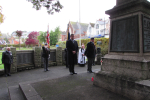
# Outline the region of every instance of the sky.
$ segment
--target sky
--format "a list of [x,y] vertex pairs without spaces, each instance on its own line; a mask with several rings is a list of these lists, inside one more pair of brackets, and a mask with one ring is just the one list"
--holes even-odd
[[[37,10],[32,7],[32,3],[31,3],[26,0],[0,0],[0,6],[2,6],[2,13],[4,14],[5,18],[4,23],[0,24],[0,31],[3,33],[7,33],[11,34],[12,32],[17,30],[28,31],[47,31],[48,27],[48,23],[49,25],[49,30],[53,30],[58,26],[60,27],[61,31],[66,31],[68,22],[70,21],[74,21],[75,22],[79,21],[79,0],[59,0],[60,2],[64,7],[59,13],[54,13],[53,15],[49,15],[47,12],[46,8],[42,8],[42,9],[37,11]],[[105,15],[105,11],[110,9],[114,7],[116,4],[116,0],[80,0],[80,22],[83,23],[95,23],[96,21],[97,20],[101,18],[104,19],[104,18],[107,19],[110,17],[107,15]]]

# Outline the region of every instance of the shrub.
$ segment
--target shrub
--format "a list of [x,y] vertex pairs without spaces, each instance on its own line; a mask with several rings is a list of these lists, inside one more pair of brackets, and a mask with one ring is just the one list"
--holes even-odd
[[[108,53],[109,39],[110,38],[95,38],[94,43],[96,46],[96,47],[100,47],[97,45],[97,41],[101,41],[102,43],[102,45],[100,45],[101,49],[101,52],[103,56]],[[60,41],[56,43],[58,44],[58,45],[64,49],[65,47],[66,49],[66,41]],[[81,39],[81,44],[84,43],[86,49],[87,43],[91,40],[89,39]],[[77,40],[78,44],[79,46],[79,40]]]

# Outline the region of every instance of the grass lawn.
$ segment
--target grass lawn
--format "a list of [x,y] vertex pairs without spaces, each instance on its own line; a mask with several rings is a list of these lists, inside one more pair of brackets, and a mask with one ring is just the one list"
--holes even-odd
[[1,64],[3,65],[0,65],[0,69],[4,69],[4,65],[2,64],[2,52],[0,52],[0,64]]

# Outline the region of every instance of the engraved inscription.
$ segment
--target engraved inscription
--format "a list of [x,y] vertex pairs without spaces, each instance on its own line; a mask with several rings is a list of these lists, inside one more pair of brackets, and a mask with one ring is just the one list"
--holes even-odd
[[111,39],[111,43],[110,52],[139,52],[139,38],[138,23],[138,15],[134,16],[131,17],[125,18],[118,20],[112,21]]
[[142,51],[146,52],[150,52],[150,18],[148,18],[144,16],[143,19],[143,48],[144,50]]

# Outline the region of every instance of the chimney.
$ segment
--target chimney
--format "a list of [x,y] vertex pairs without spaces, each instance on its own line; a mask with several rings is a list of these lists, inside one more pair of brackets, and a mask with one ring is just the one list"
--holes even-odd
[[100,21],[102,21],[102,19],[97,20]]

